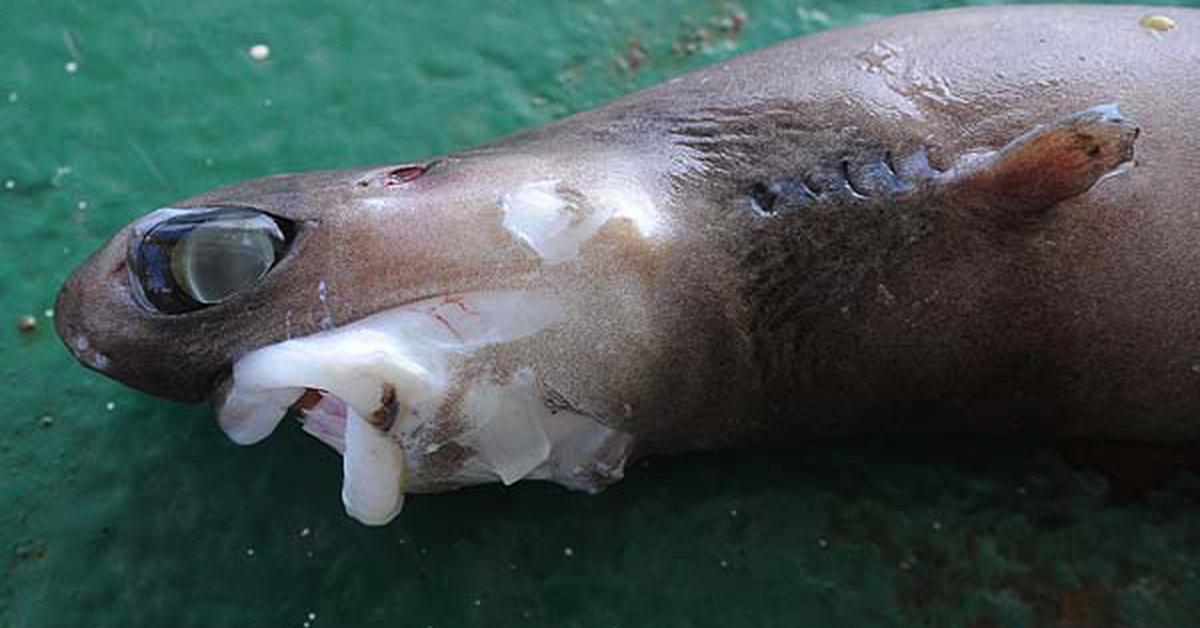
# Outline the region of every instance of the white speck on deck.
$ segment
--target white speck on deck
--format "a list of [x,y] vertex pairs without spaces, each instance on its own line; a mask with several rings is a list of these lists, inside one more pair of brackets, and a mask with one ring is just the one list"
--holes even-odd
[[248,49],[248,53],[253,60],[260,62],[264,61],[269,58],[271,52],[269,47],[265,44],[260,43],[252,46]]
[[52,185],[58,186],[61,180],[61,179],[73,172],[72,168],[68,166],[57,166],[51,181]]

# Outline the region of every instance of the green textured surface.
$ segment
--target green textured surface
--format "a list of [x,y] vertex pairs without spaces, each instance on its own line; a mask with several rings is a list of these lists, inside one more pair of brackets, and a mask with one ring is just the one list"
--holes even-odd
[[[636,465],[625,481],[599,496],[570,494],[551,486],[488,487],[411,500],[400,519],[383,529],[362,528],[341,511],[339,461],[329,450],[289,425],[262,445],[242,449],[227,442],[205,408],[184,407],[139,395],[79,368],[59,345],[44,314],[67,272],[122,224],[156,206],[222,184],[269,173],[395,161],[463,147],[590,106],[706,63],[802,33],[888,14],[954,4],[933,2],[639,2],[266,2],[8,0],[0,14],[0,181],[6,227],[0,234],[0,334],[0,379],[4,432],[0,447],[0,628],[58,626],[732,626],[1200,626],[1200,480],[1188,475],[1141,500],[1115,501],[1099,476],[1070,469],[1047,447],[1019,443],[910,441],[822,446],[782,454],[716,453]],[[16,319],[27,312],[42,322],[32,335],[17,332]],[[270,59],[256,64],[245,51],[259,41],[271,45]]]

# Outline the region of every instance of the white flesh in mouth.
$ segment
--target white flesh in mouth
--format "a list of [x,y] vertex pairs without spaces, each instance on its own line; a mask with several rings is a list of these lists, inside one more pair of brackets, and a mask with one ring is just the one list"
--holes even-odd
[[386,431],[378,429],[356,414],[351,414],[346,423],[342,497],[347,513],[364,524],[371,525],[383,525],[392,520],[402,509],[404,497],[404,452]]
[[[554,298],[534,291],[472,292],[430,299],[382,312],[338,328],[264,347],[242,357],[234,364],[232,384],[218,414],[219,423],[233,441],[246,445],[266,438],[293,405],[304,415],[304,430],[344,454],[342,498],[349,514],[367,525],[387,524],[401,509],[405,492],[422,492],[496,481],[510,484],[524,478],[551,480],[575,489],[594,490],[620,478],[631,437],[578,410],[550,405],[532,365],[518,365],[505,375],[466,369],[469,356],[485,347],[513,342],[540,333],[560,320],[560,306]],[[449,466],[436,458],[447,445],[466,454]]]

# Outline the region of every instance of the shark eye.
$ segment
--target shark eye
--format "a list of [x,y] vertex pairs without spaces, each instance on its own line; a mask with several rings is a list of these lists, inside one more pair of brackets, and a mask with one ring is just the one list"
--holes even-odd
[[132,242],[129,266],[145,302],[156,310],[170,314],[184,313],[219,303],[258,283],[285,253],[294,231],[291,224],[253,209],[237,207],[222,207],[190,210],[183,210],[155,224]]

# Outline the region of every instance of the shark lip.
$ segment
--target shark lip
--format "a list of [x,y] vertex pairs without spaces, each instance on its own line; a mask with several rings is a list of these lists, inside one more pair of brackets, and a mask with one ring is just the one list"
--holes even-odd
[[512,483],[522,479],[547,479],[575,489],[594,490],[620,477],[630,444],[630,435],[612,429],[597,417],[563,403],[561,397],[540,380],[533,364],[498,365],[481,361],[476,354],[487,347],[489,359],[511,342],[544,342],[537,336],[560,321],[560,305],[551,295],[529,291],[501,291],[442,296],[397,307],[333,329],[263,347],[239,358],[217,396],[219,425],[235,443],[251,444],[266,438],[287,415],[299,419],[303,430],[343,454],[343,501],[349,515],[368,525],[384,525],[399,513],[406,493],[438,491],[487,482]]
[[457,378],[462,358],[482,346],[528,336],[548,326],[558,312],[551,301],[542,300],[547,307],[536,308],[537,301],[519,292],[438,297],[388,310],[337,328],[263,347],[240,358],[233,366],[230,383],[217,415],[221,426],[233,441],[247,445],[265,438],[291,410],[303,409],[308,432],[343,453],[343,501],[350,515],[371,526],[387,523],[400,511],[407,486],[406,450],[414,447],[412,430],[442,414],[449,390]]
[[288,410],[300,420],[303,430],[343,455],[343,501],[348,514],[366,525],[383,525],[392,520],[402,509],[406,492],[411,488],[407,466],[404,438],[391,432],[397,417],[396,402],[389,404],[390,410],[384,410],[370,417],[361,417],[342,399],[326,391],[307,388]]
[[560,316],[557,301],[543,294],[524,291],[443,295],[405,304],[332,329],[262,347],[239,358],[218,393],[219,422],[230,438],[240,444],[251,444],[265,438],[308,388],[339,398],[361,416],[381,424],[375,415],[397,411],[390,407],[401,403],[411,412],[440,402],[453,382],[462,358],[484,347],[525,338],[548,328]]
[[[527,393],[515,409],[490,387],[481,395],[468,395],[476,405],[465,409],[462,391],[479,376],[479,366],[467,367],[470,357],[481,348],[527,339],[552,325],[559,317],[558,301],[541,293],[511,291],[448,295],[407,304],[326,331],[262,347],[237,359],[218,403],[217,421],[235,443],[252,444],[268,436],[288,413],[301,419],[304,430],[340,452],[343,460],[342,500],[349,514],[368,525],[386,525],[400,510],[405,492],[491,482],[513,482],[531,472],[551,454],[547,435],[523,410],[536,404]],[[491,428],[475,432],[499,436],[450,444],[452,439],[474,429],[471,412]],[[450,450],[479,454],[484,463],[468,468],[464,460],[444,461]],[[490,421],[494,415],[516,412],[516,421]]]

